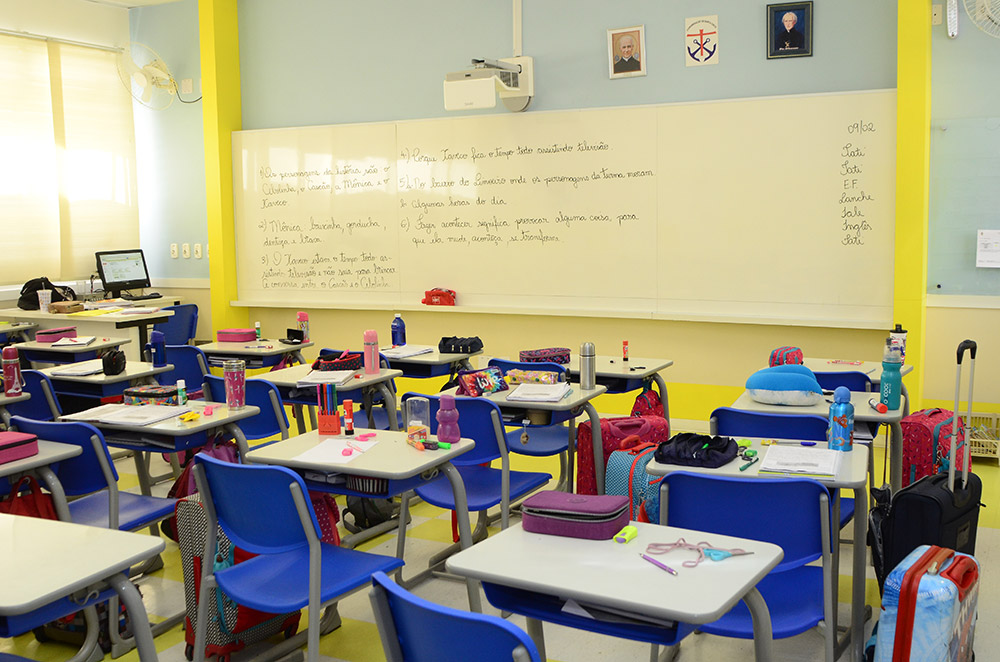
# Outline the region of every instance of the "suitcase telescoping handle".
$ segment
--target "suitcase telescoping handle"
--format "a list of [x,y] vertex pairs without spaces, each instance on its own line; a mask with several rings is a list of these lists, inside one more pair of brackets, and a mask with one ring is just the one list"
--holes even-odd
[[972,407],[975,361],[977,349],[977,345],[975,341],[967,339],[961,342],[957,349],[957,361],[954,412],[955,419],[952,424],[952,432],[951,447],[949,451],[949,468],[948,481],[949,491],[954,492],[956,454],[957,450],[959,400],[963,355],[967,349],[970,355],[969,365],[970,369],[968,395],[968,406],[963,444],[965,450],[964,455],[965,460],[962,471],[962,489],[966,488],[968,481],[968,474],[971,463],[971,455],[969,445],[969,440],[972,418]]

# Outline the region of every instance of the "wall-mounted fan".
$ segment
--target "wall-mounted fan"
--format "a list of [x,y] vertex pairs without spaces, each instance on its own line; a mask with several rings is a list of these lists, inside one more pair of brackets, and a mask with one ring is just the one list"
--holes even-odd
[[989,35],[995,37],[1000,38],[1000,0],[964,0],[965,8],[972,22],[980,29]]
[[126,88],[135,99],[149,108],[161,110],[170,106],[177,94],[177,83],[163,60],[149,47],[137,42],[128,43],[120,52],[117,60],[119,76]]

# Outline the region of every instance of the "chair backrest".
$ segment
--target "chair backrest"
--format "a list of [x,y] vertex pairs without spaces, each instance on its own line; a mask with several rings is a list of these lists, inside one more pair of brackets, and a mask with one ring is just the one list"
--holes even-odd
[[54,471],[68,497],[85,495],[115,486],[116,489],[118,476],[101,431],[89,424],[75,421],[59,422],[46,422],[15,416],[10,422],[19,431],[35,435],[40,439],[79,446],[82,451],[80,455],[64,460],[53,466]]
[[[157,382],[163,385],[174,385],[178,379],[184,379],[189,396],[196,391],[200,391],[205,377],[210,374],[208,358],[202,350],[196,346],[183,344],[177,345],[167,344],[165,348],[165,361],[174,366],[173,370],[156,375]],[[147,356],[151,345],[146,344]]]
[[[463,466],[487,463],[500,458],[506,453],[506,440],[504,434],[500,409],[496,404],[484,398],[473,398],[461,396],[455,398],[456,408],[459,413],[458,425],[461,437],[475,440],[475,448],[453,459],[452,464]],[[431,434],[435,434],[437,429],[436,414],[440,405],[440,396],[408,392],[400,398],[403,403],[413,397],[424,397],[430,401]]]
[[369,593],[387,662],[436,662],[443,660],[479,660],[485,662],[510,662],[514,660],[540,662],[540,656],[535,645],[525,632],[499,617],[454,609],[430,602],[412,594],[395,583],[382,572],[372,574],[373,588]]
[[[806,478],[786,478],[730,477],[679,471],[667,474],[662,482],[669,486],[660,507],[666,509],[666,523],[670,526],[692,529],[709,534],[728,535],[773,543],[783,548],[784,558],[775,571],[779,572],[806,564],[822,557],[824,546],[824,527],[822,512],[826,513],[826,539],[828,552],[831,537],[829,492],[826,487],[817,481]],[[698,533],[696,539],[687,539],[688,543],[714,542],[709,536]]]
[[318,538],[321,534],[302,478],[288,468],[272,465],[247,465],[224,462],[201,453],[195,456],[195,470],[203,476],[218,522],[233,544],[255,554],[285,552],[305,546],[308,542],[290,488],[294,484],[299,487]]
[[506,374],[510,369],[533,370],[552,372],[556,372],[560,374],[560,381],[567,381],[568,370],[566,366],[552,362],[522,362],[498,358],[493,358],[488,361],[488,366],[497,366]]
[[184,304],[173,306],[166,306],[161,309],[175,313],[165,322],[153,325],[154,330],[161,331],[164,335],[165,343],[169,345],[177,345],[188,344],[195,338],[198,320],[198,307],[194,304]]
[[710,421],[710,430],[712,434],[735,436],[808,440],[815,441],[826,441],[828,422],[826,418],[813,414],[785,414],[754,412],[724,407],[713,410]]
[[[289,425],[282,398],[276,386],[271,382],[261,379],[247,379],[245,386],[245,394],[246,404],[258,407],[260,411],[257,415],[239,420],[237,424],[248,439],[256,440],[278,435],[287,440]],[[205,400],[222,403],[226,402],[224,381],[222,377],[208,375],[204,377]]]
[[42,421],[52,421],[59,417],[62,413],[54,388],[48,376],[36,370],[23,370],[22,374],[24,381],[24,390],[30,394],[31,398],[25,401],[6,405],[6,408],[11,415]]
[[867,374],[859,371],[839,371],[817,372],[813,372],[821,388],[827,390],[833,390],[839,386],[846,386],[850,391],[863,392],[869,392],[874,390],[872,381]]

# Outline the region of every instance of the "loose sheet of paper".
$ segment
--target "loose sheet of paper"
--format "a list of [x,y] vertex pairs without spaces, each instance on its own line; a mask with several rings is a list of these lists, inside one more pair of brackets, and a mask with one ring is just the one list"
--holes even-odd
[[[361,441],[345,437],[330,437],[325,439],[317,445],[293,458],[298,461],[322,464],[345,464],[358,457],[379,442],[376,440]],[[351,450],[350,454],[345,455],[344,450]]]

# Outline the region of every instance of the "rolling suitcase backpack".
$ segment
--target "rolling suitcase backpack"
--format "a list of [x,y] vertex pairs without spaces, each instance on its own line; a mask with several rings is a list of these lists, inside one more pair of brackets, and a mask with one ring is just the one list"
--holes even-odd
[[937,546],[922,545],[913,550],[886,578],[874,658],[874,662],[970,662],[974,657],[972,648],[977,615],[977,602],[979,587],[979,564],[973,557]]
[[[888,513],[881,525],[883,555],[876,567],[880,587],[884,581],[884,572],[895,567],[919,545],[937,545],[970,555],[975,553],[979,511],[982,493],[982,480],[975,474],[970,472],[971,454],[965,453],[960,479],[956,480],[956,453],[959,429],[964,429],[964,446],[967,450],[970,427],[953,425],[947,472],[926,476],[893,495]],[[971,419],[975,360],[977,346],[973,340],[965,340],[958,346],[955,402],[954,411],[959,411],[959,395],[963,356],[967,349],[970,355],[969,398],[967,420]]]
[[[262,612],[230,602],[218,589],[212,589],[207,597],[210,603],[205,655],[219,655],[219,662],[227,662],[231,654],[247,646],[267,639],[280,632],[287,638],[296,635],[301,615],[299,611],[285,614],[274,614]],[[188,660],[193,660],[195,632],[204,549],[207,535],[207,518],[199,494],[194,494],[176,502],[176,527],[181,556],[184,581],[186,614],[185,623],[185,655]],[[218,554],[214,562],[226,564],[238,563],[252,556],[235,547],[219,527],[218,534]]]

